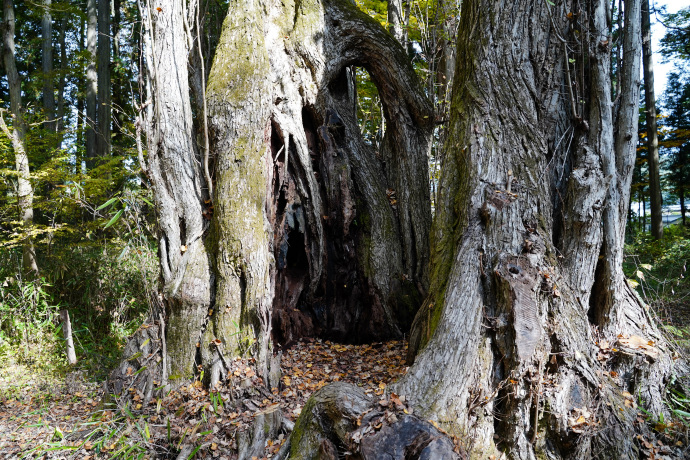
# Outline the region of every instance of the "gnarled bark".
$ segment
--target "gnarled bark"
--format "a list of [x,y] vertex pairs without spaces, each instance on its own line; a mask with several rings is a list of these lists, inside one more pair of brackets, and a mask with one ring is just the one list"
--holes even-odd
[[[272,1],[231,1],[207,87],[213,197],[207,197],[193,133],[186,62],[192,39],[185,40],[185,21],[190,22],[182,0],[170,4],[151,1],[143,13],[148,28],[146,61],[150,92],[147,172],[153,186],[161,235],[159,240],[165,316],[153,318],[166,323],[164,341],[168,354],[162,380],[172,384],[191,378],[202,368],[212,385],[226,374],[228,358],[249,353],[255,357],[259,374],[268,378],[271,341],[286,344],[306,335],[353,342],[403,336],[428,288],[428,230],[430,223],[427,157],[431,139],[432,111],[400,44],[378,24],[346,0]],[[388,126],[381,153],[363,141],[357,125],[351,66],[365,66],[379,87]]]
[[[359,341],[401,336],[408,326],[427,287],[427,229],[430,219],[426,166],[431,130],[431,109],[399,44],[385,30],[345,0],[294,2],[252,2],[232,3],[209,79],[208,91],[211,137],[215,160],[217,190],[214,199],[214,227],[219,250],[216,306],[209,330],[224,343],[234,343],[228,324],[233,320],[256,331],[248,336],[258,338],[259,362],[264,364],[271,324],[275,341],[286,344],[306,335],[317,335],[338,340]],[[388,122],[384,152],[375,152],[360,136],[354,113],[351,68],[354,64],[366,67],[378,85]]]
[[[412,355],[418,353],[413,366],[394,390],[409,397],[421,413],[438,421],[446,430],[472,438],[475,456],[508,450],[513,458],[632,458],[637,455],[632,430],[636,411],[624,402],[627,394],[638,395],[651,411],[662,411],[663,386],[670,376],[671,362],[665,343],[638,298],[623,279],[622,248],[634,150],[640,50],[638,1],[626,1],[626,34],[620,108],[615,117],[612,111],[606,1],[595,0],[582,8],[570,3],[515,1],[507,10],[489,1],[463,2],[450,128],[445,149],[437,217],[432,234],[431,296],[417,315],[411,336]],[[599,349],[621,348],[632,335],[654,343],[654,353],[644,354],[639,348],[599,355]],[[586,408],[588,426],[574,423]]]

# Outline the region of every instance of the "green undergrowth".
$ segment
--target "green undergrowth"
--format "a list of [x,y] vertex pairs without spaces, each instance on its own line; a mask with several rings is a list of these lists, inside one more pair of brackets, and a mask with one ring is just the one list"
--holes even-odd
[[[45,251],[38,261],[42,276],[34,280],[27,279],[21,275],[21,253],[19,248],[0,250],[0,384],[6,391],[26,383],[22,379],[10,378],[20,368],[21,374],[45,381],[64,378],[69,372],[82,371],[89,380],[96,381],[104,379],[109,369],[116,366],[127,337],[133,333],[144,320],[157,275],[158,266],[155,248],[142,238],[127,241],[116,237],[99,241],[85,239],[74,241],[53,241],[52,251]],[[67,364],[64,341],[59,313],[63,309],[67,309],[70,315],[77,358],[76,370]]]
[[669,340],[676,345],[675,358],[684,358],[677,361],[671,381],[667,385],[664,402],[667,415],[652,413],[644,409],[640,400],[641,418],[660,435],[675,439],[681,436],[686,442],[690,427],[690,376],[685,375],[680,363],[685,362],[690,355],[690,284],[688,270],[690,259],[690,229],[681,225],[674,225],[664,229],[664,238],[656,242],[648,233],[637,234],[631,243],[626,245],[626,254],[623,268],[629,283],[657,317],[660,326],[665,332]]
[[690,264],[690,229],[679,225],[675,225],[665,228],[663,240],[655,241],[648,233],[637,235],[631,244],[626,245],[626,253],[624,268],[629,284],[634,287],[642,299],[649,304],[657,315],[663,327],[679,345],[687,351],[690,350],[690,275],[688,271]]

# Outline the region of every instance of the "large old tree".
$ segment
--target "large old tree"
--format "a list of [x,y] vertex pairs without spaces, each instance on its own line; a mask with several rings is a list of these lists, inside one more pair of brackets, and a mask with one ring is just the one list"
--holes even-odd
[[[162,295],[156,326],[141,331],[125,352],[161,353],[158,363],[146,357],[146,371],[131,376],[130,366],[143,366],[144,358],[132,360],[112,375],[116,391],[127,378],[150,394],[157,382],[174,387],[203,372],[212,385],[226,374],[228,358],[247,353],[255,357],[260,375],[269,375],[272,348],[309,335],[356,342],[410,335],[410,370],[395,390],[406,395],[419,413],[467,440],[467,447],[486,456],[508,450],[514,458],[633,458],[635,454],[631,397],[660,412],[664,386],[671,374],[672,361],[643,304],[626,283],[622,272],[623,240],[636,140],[640,53],[640,0],[625,1],[624,61],[615,101],[611,93],[610,38],[611,10],[608,1],[518,1],[506,4],[484,0],[463,1],[450,123],[429,253],[430,210],[426,160],[433,130],[431,108],[398,41],[347,0],[232,0],[206,87],[207,117],[211,149],[198,149],[187,65],[198,33],[195,2],[152,0],[145,8],[149,100],[145,103],[148,153],[145,168],[153,189],[159,218]],[[353,66],[365,67],[380,91],[387,127],[380,152],[362,140],[356,120]]]

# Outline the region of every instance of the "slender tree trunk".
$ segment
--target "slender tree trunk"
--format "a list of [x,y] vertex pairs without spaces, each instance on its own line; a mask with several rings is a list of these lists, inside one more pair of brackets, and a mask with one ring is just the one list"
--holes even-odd
[[646,112],[647,140],[650,187],[651,221],[651,231],[653,238],[658,240],[663,238],[662,203],[659,163],[659,154],[656,115],[656,101],[654,89],[654,75],[651,36],[650,13],[649,0],[642,0],[642,40],[645,102]]
[[86,86],[85,90],[86,96],[86,148],[87,170],[89,170],[93,167],[97,152],[96,124],[97,112],[97,72],[96,67],[97,45],[97,7],[96,0],[87,0],[87,10],[86,47],[87,55]]
[[42,62],[43,84],[43,103],[45,116],[48,121],[46,127],[50,132],[55,132],[57,124],[54,120],[55,116],[55,100],[53,78],[52,31],[51,0],[43,0],[43,7],[44,9],[41,22],[42,46]]
[[[437,7],[439,11],[438,15],[440,23],[435,26],[440,31],[437,43],[433,46],[440,50],[439,62],[437,68],[436,84],[437,106],[436,117],[438,121],[447,121],[450,111],[450,96],[455,70],[457,32],[459,11],[459,6],[455,0],[438,0]],[[442,124],[439,136],[439,146],[445,143],[446,128]]]
[[112,142],[117,143],[122,142],[122,127],[126,120],[125,111],[127,104],[127,90],[126,86],[128,72],[124,68],[123,64],[130,58],[130,62],[134,62],[134,54],[127,57],[121,49],[121,23],[122,19],[121,4],[121,0],[113,0],[112,43],[112,61],[114,64],[115,73],[112,77],[111,87],[112,91],[112,96],[111,113],[114,113],[112,123]]
[[403,0],[388,0],[387,7],[389,29],[393,36],[405,47],[406,45],[404,38],[405,38],[403,30],[404,23],[403,8]]
[[[56,129],[59,134],[59,139],[57,143],[58,149],[62,147],[62,143],[64,138],[65,120],[65,90],[67,83],[67,60],[66,37],[67,19],[61,16],[59,24],[59,36],[58,41],[60,49],[60,73],[57,94],[57,124]],[[78,116],[82,116],[80,112]]]
[[111,147],[111,115],[112,111],[111,96],[111,73],[110,69],[111,55],[110,22],[111,4],[110,0],[98,0],[98,8],[97,21],[98,25],[97,58],[98,62],[97,71],[97,124],[96,151],[98,156],[102,158],[110,155]]
[[686,219],[685,198],[685,187],[680,187],[679,192],[680,207],[682,220],[682,225],[686,227]]
[[14,33],[15,35],[15,18],[12,0],[3,0],[4,31],[3,36],[3,56],[10,96],[10,111],[12,119],[12,125],[11,130],[5,123],[4,114],[0,113],[0,121],[2,130],[12,142],[15,156],[15,169],[17,173],[17,195],[19,218],[26,235],[23,242],[23,268],[26,274],[33,277],[38,276],[38,267],[32,239],[30,234],[33,224],[33,187],[30,181],[30,175],[28,155],[26,148],[26,134],[27,130],[21,96],[21,81],[16,67]]
[[70,365],[75,365],[77,361],[73,340],[72,333],[71,321],[70,320],[69,311],[65,309],[60,310],[60,315],[62,322],[62,327],[63,337],[65,341],[66,351],[67,358]]
[[[76,104],[77,108],[76,126],[77,130],[77,146],[83,148],[77,148],[75,155],[75,174],[82,174],[83,170],[83,162],[86,156],[85,153],[87,145],[84,141],[85,133],[84,124],[86,120],[86,79],[84,75],[77,76],[77,83],[79,90]],[[83,52],[85,48],[86,28],[86,21],[81,19],[79,31],[79,51]]]
[[[436,420],[445,430],[467,438],[477,459],[508,452],[511,458],[635,458],[637,449],[632,434],[637,411],[624,403],[626,391],[639,396],[646,408],[662,411],[663,382],[669,376],[671,361],[664,341],[622,275],[622,249],[636,137],[640,43],[639,2],[627,1],[620,109],[614,122],[611,100],[608,1],[595,0],[581,4],[517,1],[507,10],[488,0],[463,1],[451,118],[432,237],[431,287],[428,302],[418,313],[410,337],[410,351],[419,353],[407,374],[392,390],[406,395],[421,415]],[[583,435],[572,408],[587,409],[584,420],[598,421],[596,430]],[[626,345],[631,335],[654,345],[653,357]],[[575,33],[566,14],[582,8]],[[587,49],[587,69],[580,68],[585,57],[571,54],[573,49]],[[573,75],[585,75],[584,85],[571,86]],[[584,113],[578,99],[589,99]],[[613,356],[612,346],[627,351]],[[559,141],[573,134],[572,142]]]

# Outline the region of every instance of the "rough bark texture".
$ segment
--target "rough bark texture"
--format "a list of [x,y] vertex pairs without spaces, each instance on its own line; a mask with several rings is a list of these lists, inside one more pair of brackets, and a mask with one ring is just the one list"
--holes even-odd
[[4,29],[3,36],[3,61],[7,76],[10,98],[10,112],[13,120],[11,130],[5,123],[4,114],[0,112],[0,121],[2,130],[12,142],[15,158],[15,169],[17,173],[17,196],[19,215],[19,219],[26,233],[22,246],[23,256],[23,271],[32,277],[38,276],[38,267],[32,239],[30,233],[33,222],[33,187],[30,181],[30,173],[28,157],[26,149],[26,134],[27,130],[21,96],[21,83],[16,65],[14,36],[15,32],[15,18],[12,0],[3,0],[3,6]]
[[289,439],[290,449],[288,458],[292,460],[305,460],[309,459],[332,460],[345,457],[355,460],[454,460],[467,457],[454,453],[454,443],[443,433],[428,422],[411,415],[407,415],[400,411],[390,410],[384,412],[375,400],[353,385],[338,382],[329,385],[314,393],[306,403]]
[[[131,385],[149,397],[154,385],[176,387],[190,380],[198,372],[197,365],[201,363],[199,348],[204,328],[211,313],[213,281],[212,260],[203,239],[209,227],[205,219],[200,162],[196,149],[188,82],[187,64],[189,45],[184,27],[185,1],[156,0],[145,4],[141,12],[145,25],[145,61],[148,80],[148,101],[146,107],[145,121],[148,149],[148,160],[142,166],[151,182],[156,202],[159,231],[159,253],[161,269],[161,304],[152,314],[149,327],[140,329],[130,340],[122,365],[111,374],[110,382],[114,392],[118,393]],[[141,371],[133,375],[132,369]],[[130,358],[136,353],[137,359]]]
[[654,89],[654,76],[651,35],[650,12],[649,0],[642,0],[642,37],[643,59],[644,90],[645,98],[648,158],[651,217],[651,234],[656,239],[661,239],[663,235],[662,206],[662,200],[660,179],[659,148],[656,115],[656,101]]
[[403,14],[403,0],[387,0],[387,17],[391,34],[405,47],[403,28],[404,23]]
[[[219,248],[216,306],[212,322],[217,335],[235,318],[252,327],[260,350],[266,348],[271,320],[275,342],[289,343],[303,336],[317,335],[337,340],[362,341],[403,335],[427,287],[427,229],[430,219],[425,158],[430,145],[431,111],[400,46],[387,32],[347,1],[257,2],[232,2],[210,76],[208,90],[210,125],[215,162],[214,230]],[[379,87],[387,119],[386,148],[377,153],[362,140],[355,120],[352,81],[349,66],[365,66]],[[223,343],[236,341],[226,331]]]
[[[428,230],[430,223],[427,165],[433,114],[402,48],[388,32],[346,0],[274,1],[231,1],[207,87],[214,193],[212,201],[204,193],[204,177],[194,138],[187,66],[191,43],[186,24],[195,19],[182,0],[174,2],[151,1],[142,13],[147,28],[146,61],[149,82],[147,174],[153,186],[161,235],[159,241],[165,315],[152,318],[165,326],[166,360],[161,365],[165,375],[148,377],[175,385],[193,377],[202,368],[211,385],[226,375],[228,358],[249,353],[256,358],[259,375],[269,376],[271,341],[287,344],[306,335],[354,342],[403,336],[428,288]],[[354,65],[365,66],[379,87],[388,126],[381,153],[362,141],[355,116],[353,82],[348,69]],[[127,379],[125,364],[113,376],[113,381]]]
[[[644,307],[623,279],[622,248],[636,135],[640,44],[639,1],[626,2],[626,31],[620,109],[614,118],[610,94],[610,60],[606,2],[598,0],[581,4],[517,1],[504,8],[486,0],[463,1],[449,136],[445,148],[437,215],[432,234],[431,296],[417,315],[411,335],[411,354],[419,353],[405,378],[393,390],[408,396],[422,414],[439,422],[446,430],[465,437],[478,457],[508,451],[513,458],[636,458],[638,454],[632,431],[636,411],[624,403],[627,391],[653,411],[661,411],[664,385],[672,371],[667,347]],[[630,340],[652,345],[653,353],[631,345]],[[585,408],[587,425],[574,423]],[[619,351],[601,355],[598,350],[615,347]]]

